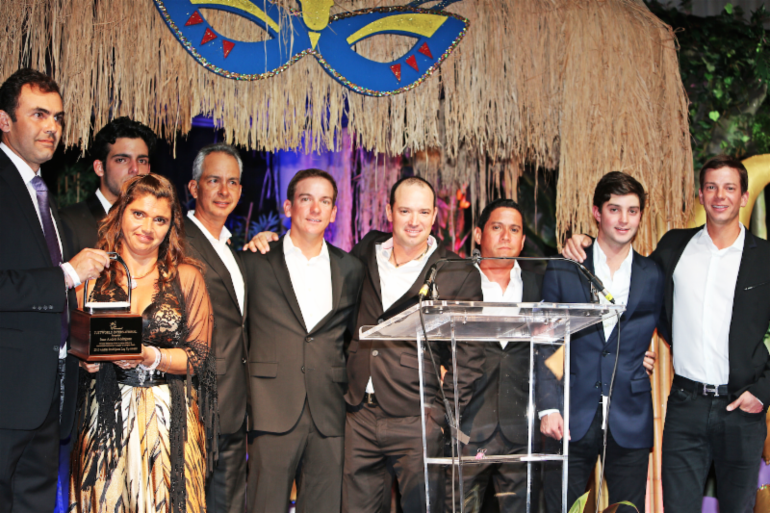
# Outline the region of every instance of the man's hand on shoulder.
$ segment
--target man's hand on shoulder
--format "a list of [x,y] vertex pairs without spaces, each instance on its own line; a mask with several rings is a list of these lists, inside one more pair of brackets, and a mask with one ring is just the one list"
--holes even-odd
[[69,262],[77,274],[80,279],[81,283],[87,280],[93,280],[97,278],[105,268],[109,268],[110,263],[110,259],[108,255],[105,251],[91,248],[86,248],[72,258]]
[[566,258],[582,263],[586,259],[586,255],[584,248],[591,246],[593,241],[589,236],[581,234],[576,234],[566,241],[561,254]]
[[242,249],[244,251],[250,250],[251,252],[255,252],[259,251],[261,254],[265,254],[270,251],[269,244],[270,242],[279,240],[279,235],[273,232],[265,231],[267,232],[261,232],[254,236]]
[[739,398],[727,406],[727,411],[732,411],[738,408],[747,413],[760,413],[763,409],[763,403],[748,391],[744,391]]
[[647,351],[643,361],[643,365],[649,377],[653,374],[655,363],[657,358],[657,354],[653,351]]

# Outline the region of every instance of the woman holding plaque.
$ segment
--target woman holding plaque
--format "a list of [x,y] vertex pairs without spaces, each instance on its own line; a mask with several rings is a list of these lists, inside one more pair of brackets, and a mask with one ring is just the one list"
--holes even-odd
[[122,193],[99,228],[99,248],[120,254],[132,276],[129,284],[121,265],[111,265],[88,291],[89,301],[108,302],[127,302],[131,288],[130,312],[142,315],[142,359],[81,365],[94,374],[81,381],[78,435],[72,454],[69,512],[205,512],[205,480],[216,450],[210,445],[216,438],[216,389],[213,359],[209,351],[213,322],[211,305],[198,262],[185,255],[182,212],[172,184],[167,179],[155,174],[133,177],[123,185]]

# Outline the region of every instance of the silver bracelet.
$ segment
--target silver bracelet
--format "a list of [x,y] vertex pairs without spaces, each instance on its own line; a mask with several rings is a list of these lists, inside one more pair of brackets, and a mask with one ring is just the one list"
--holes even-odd
[[154,350],[156,354],[155,355],[155,359],[153,363],[148,367],[142,364],[137,367],[146,372],[153,372],[158,366],[161,360],[162,353],[159,349],[153,346],[147,346]]

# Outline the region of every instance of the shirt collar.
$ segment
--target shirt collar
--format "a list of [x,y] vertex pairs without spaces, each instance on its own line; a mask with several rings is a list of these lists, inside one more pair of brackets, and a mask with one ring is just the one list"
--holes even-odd
[[[380,245],[380,250],[383,257],[388,261],[389,261],[393,249],[394,241],[393,236],[386,241]],[[413,260],[402,265],[406,265],[412,262],[420,262],[425,258],[430,256],[434,251],[436,246],[436,242],[435,238],[430,234],[427,241],[428,246],[427,250],[423,256],[418,259]]]
[[742,252],[745,241],[745,228],[741,222],[740,227],[741,229],[739,234],[733,244],[720,250],[716,246],[710,236],[706,225],[704,225],[701,231],[695,236],[698,238],[697,242],[703,245],[711,251],[718,253],[725,253],[729,251],[737,251]]
[[294,254],[299,256],[308,261],[315,261],[316,259],[329,260],[329,254],[327,244],[325,240],[323,242],[320,254],[310,259],[307,259],[302,252],[301,249],[294,245],[291,239],[289,230],[283,238],[283,245],[284,255],[286,256]]
[[231,233],[224,225],[221,231],[218,239],[214,237],[204,225],[195,216],[195,210],[189,210],[187,216],[188,218],[198,226],[198,227],[204,234],[210,242],[222,245],[227,243],[228,239],[233,235]]
[[[521,269],[518,263],[518,261],[514,261],[514,265],[510,272],[510,280],[521,280]],[[487,285],[493,283],[497,283],[491,281],[485,274],[478,263],[474,266],[479,270],[481,277],[482,285]]]
[[[607,257],[597,240],[593,243],[594,259],[594,270],[597,271],[599,266],[607,266]],[[630,271],[633,259],[634,248],[630,247],[627,256],[621,264],[618,270]]]
[[9,148],[4,142],[0,142],[0,149],[2,149],[18,170],[25,184],[27,184],[38,175],[42,177],[40,173],[40,169],[36,172],[20,157]]
[[109,213],[110,209],[111,209],[112,205],[103,194],[100,188],[98,188],[95,194],[106,213]]

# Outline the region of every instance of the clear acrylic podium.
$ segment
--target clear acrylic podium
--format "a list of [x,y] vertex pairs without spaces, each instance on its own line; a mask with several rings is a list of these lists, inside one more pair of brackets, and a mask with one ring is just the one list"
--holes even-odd
[[[457,342],[492,344],[525,344],[515,348],[521,365],[529,375],[521,378],[526,379],[525,404],[520,405],[521,417],[516,425],[523,429],[524,450],[514,454],[487,454],[486,448],[479,448],[476,455],[463,455],[463,447],[472,433],[460,433],[452,441],[454,448],[453,456],[429,455],[427,450],[424,381],[425,365],[418,365],[421,398],[423,455],[428,513],[444,511],[444,504],[430,505],[428,465],[451,466],[458,477],[452,481],[452,494],[460,498],[458,511],[464,513],[463,466],[501,463],[516,464],[526,468],[526,512],[530,513],[532,501],[533,464],[561,465],[561,505],[563,513],[567,512],[570,505],[566,504],[569,443],[566,435],[556,449],[547,452],[539,448],[540,432],[535,430],[539,409],[536,400],[536,388],[557,390],[559,411],[562,415],[566,432],[569,425],[570,355],[570,338],[572,334],[622,313],[625,309],[624,305],[546,303],[492,303],[438,300],[422,302],[422,314],[428,341],[450,343],[454,381],[454,417],[462,429],[464,420],[460,416],[456,376],[464,370],[457,367]],[[418,355],[425,355],[419,304],[378,325],[361,327],[360,340],[416,340]]]

